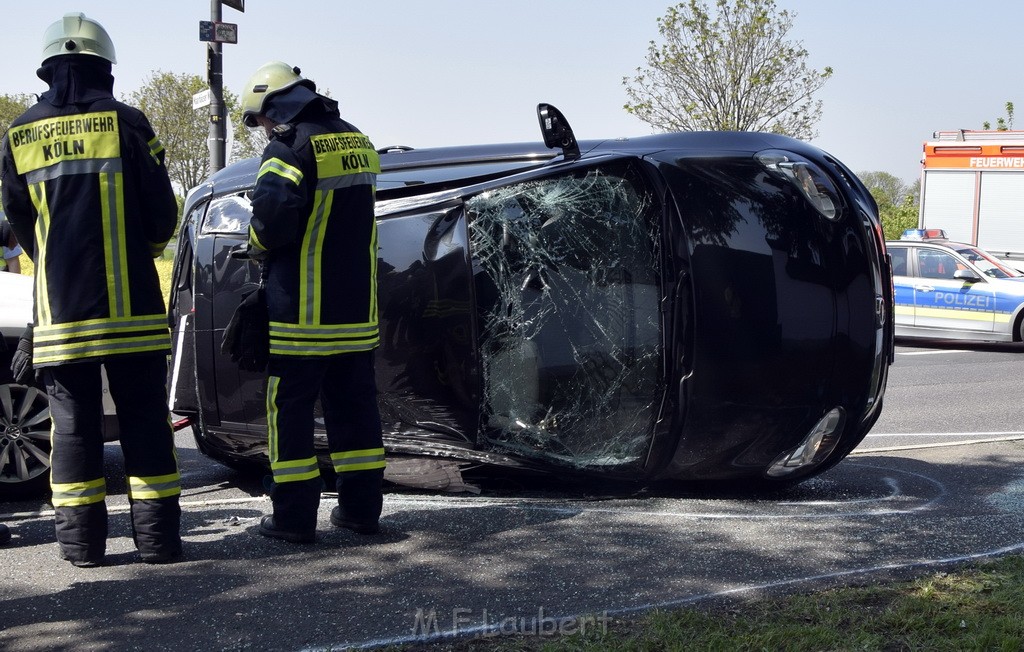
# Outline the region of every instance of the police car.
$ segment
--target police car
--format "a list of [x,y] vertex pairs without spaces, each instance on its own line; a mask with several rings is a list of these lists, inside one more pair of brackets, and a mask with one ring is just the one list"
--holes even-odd
[[892,261],[897,337],[986,340],[1011,342],[1024,340],[1024,274],[976,246],[948,240],[942,229],[908,229],[899,240],[886,242]]

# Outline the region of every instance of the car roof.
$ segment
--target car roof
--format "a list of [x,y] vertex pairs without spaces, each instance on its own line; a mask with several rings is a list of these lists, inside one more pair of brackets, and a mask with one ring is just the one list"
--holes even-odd
[[[562,153],[539,142],[525,142],[437,147],[419,149],[400,146],[389,146],[379,149],[382,174],[378,178],[378,194],[414,192],[413,187],[445,181],[450,182],[476,180],[502,176],[556,162]],[[679,132],[656,134],[638,137],[578,141],[582,160],[618,154],[642,157],[666,150],[679,151],[681,156],[706,157],[710,155],[745,155],[768,149],[782,149],[806,155],[820,150],[798,140],[782,135],[759,132]],[[251,188],[260,165],[260,158],[250,158],[233,163],[212,175],[202,183],[188,191],[185,203],[186,211],[200,198],[212,194],[233,193]],[[417,170],[420,178],[404,178],[400,176],[411,170]]]

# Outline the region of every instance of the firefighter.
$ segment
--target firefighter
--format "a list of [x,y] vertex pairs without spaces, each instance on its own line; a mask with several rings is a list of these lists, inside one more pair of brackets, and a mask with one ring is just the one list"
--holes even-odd
[[103,564],[107,532],[106,487],[103,458],[101,369],[105,371],[117,412],[135,544],[144,563],[166,563],[180,558],[180,481],[165,388],[170,340],[163,297],[153,258],[160,256],[175,228],[178,208],[164,162],[164,150],[144,114],[114,99],[112,66],[116,61],[113,43],[102,25],[81,13],[69,13],[46,29],[39,77],[50,87],[34,105],[13,122],[0,144],[0,174],[3,206],[18,239],[35,264],[34,319],[31,330],[31,362],[48,395],[52,422],[51,485],[57,538],[61,556],[76,566],[89,567]]
[[329,517],[333,525],[364,534],[378,533],[385,460],[374,373],[374,350],[378,344],[377,287],[377,233],[374,215],[375,185],[380,159],[369,139],[340,117],[337,102],[316,93],[316,85],[283,62],[270,62],[256,70],[241,95],[244,120],[249,128],[263,127],[269,137],[254,191],[248,249],[264,265],[265,293],[269,317],[269,352],[267,398],[269,448],[274,487],[272,491],[273,515],[262,518],[260,534],[296,543],[314,542],[322,482],[314,449],[314,403],[321,399],[339,501]]

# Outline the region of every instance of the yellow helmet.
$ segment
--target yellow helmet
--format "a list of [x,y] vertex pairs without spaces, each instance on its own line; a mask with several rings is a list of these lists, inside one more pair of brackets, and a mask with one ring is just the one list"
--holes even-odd
[[272,61],[261,66],[249,79],[242,94],[241,103],[244,124],[250,128],[258,125],[254,117],[263,113],[266,99],[277,93],[281,92],[301,83],[315,91],[315,83],[300,76],[300,68],[290,66],[282,61]]
[[54,56],[70,54],[86,54],[98,56],[112,63],[116,63],[115,49],[113,43],[105,29],[96,21],[87,17],[82,13],[66,13],[62,19],[51,24],[44,33],[42,61]]

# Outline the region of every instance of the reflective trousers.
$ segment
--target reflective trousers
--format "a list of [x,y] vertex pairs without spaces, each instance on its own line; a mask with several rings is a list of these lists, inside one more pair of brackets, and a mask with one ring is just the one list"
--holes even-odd
[[314,407],[318,396],[321,402],[331,459],[335,471],[339,505],[346,519],[362,523],[377,523],[382,509],[382,488],[385,463],[381,423],[377,402],[373,351],[366,351],[314,358],[290,358],[286,356],[271,356],[268,368],[267,404],[268,440],[274,488],[271,494],[275,524],[280,528],[295,531],[315,530],[322,483],[314,446]]
[[[131,514],[133,537],[137,548],[145,554],[173,554],[180,550],[180,479],[166,395],[167,361],[163,353],[111,358],[102,363],[106,371],[109,390],[116,407]],[[71,561],[99,560],[104,556],[107,535],[106,484],[104,473],[104,456],[101,362],[83,361],[39,369],[49,397],[52,426],[51,486],[56,517],[56,533],[62,556]]]

